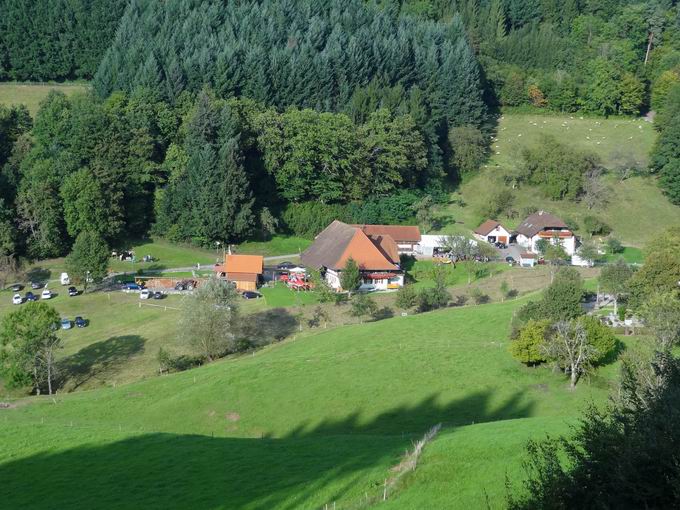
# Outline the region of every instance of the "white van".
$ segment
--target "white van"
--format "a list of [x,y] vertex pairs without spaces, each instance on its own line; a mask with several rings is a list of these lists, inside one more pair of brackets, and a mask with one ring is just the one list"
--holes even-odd
[[60,279],[61,285],[70,285],[70,280],[69,276],[66,272],[62,272],[61,275]]

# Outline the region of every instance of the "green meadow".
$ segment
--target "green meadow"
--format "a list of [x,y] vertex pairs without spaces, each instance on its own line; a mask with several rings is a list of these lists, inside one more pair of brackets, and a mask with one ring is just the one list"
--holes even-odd
[[[452,195],[449,204],[439,210],[444,224],[441,233],[470,233],[484,220],[481,211],[495,191],[506,186],[502,179],[502,172],[521,163],[521,149],[538,144],[542,134],[552,135],[569,146],[597,154],[605,168],[611,169],[622,160],[630,161],[640,170],[645,171],[649,154],[655,139],[655,132],[652,124],[640,119],[612,118],[581,118],[577,116],[537,115],[507,113],[498,119],[497,139],[492,141],[490,158],[480,171],[468,177]],[[518,212],[517,216],[496,218],[510,228],[515,228],[523,219],[521,212],[530,206],[554,213],[569,223],[577,232],[581,231],[583,217],[590,215],[598,217],[610,227],[614,236],[627,246],[641,248],[645,243],[671,226],[680,226],[680,207],[671,204],[658,187],[654,177],[635,176],[622,181],[610,171],[603,178],[609,190],[607,203],[590,211],[583,203],[549,200],[534,186],[524,185],[515,189],[515,201],[512,208]]]
[[580,410],[591,401],[602,405],[616,379],[616,365],[605,367],[569,392],[565,378],[546,367],[528,368],[514,362],[507,351],[507,329],[511,314],[525,300],[460,308],[328,330],[271,346],[251,355],[226,360],[183,373],[149,378],[135,383],[43,398],[29,398],[13,401],[13,408],[0,410],[0,474],[5,492],[4,504],[12,508],[184,508],[322,508],[360,508],[381,499],[384,484],[412,442],[438,422],[444,428],[426,450],[417,470],[391,491],[387,505],[397,508],[459,508],[500,507],[504,500],[506,474],[515,481],[520,474],[523,446],[528,438],[566,432]]
[[0,83],[0,103],[8,106],[14,104],[25,104],[33,118],[38,110],[41,101],[53,90],[60,91],[67,95],[88,90],[88,85],[85,83],[32,83],[10,82]]

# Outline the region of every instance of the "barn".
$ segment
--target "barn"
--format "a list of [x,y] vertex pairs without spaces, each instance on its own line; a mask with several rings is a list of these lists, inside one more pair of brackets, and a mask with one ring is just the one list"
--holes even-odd
[[252,291],[257,290],[258,286],[261,281],[264,267],[264,258],[259,255],[238,255],[226,254],[224,264],[215,266],[214,271],[219,277],[224,278],[228,281],[234,283],[237,289],[241,291]]

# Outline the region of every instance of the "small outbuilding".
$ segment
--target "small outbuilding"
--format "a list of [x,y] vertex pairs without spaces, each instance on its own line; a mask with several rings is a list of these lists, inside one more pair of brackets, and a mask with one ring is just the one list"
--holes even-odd
[[253,291],[257,289],[262,277],[264,266],[264,260],[263,256],[257,255],[236,255],[226,254],[224,264],[215,266],[214,271],[221,277],[234,284],[237,290],[244,291]]
[[525,252],[520,254],[519,262],[520,266],[525,267],[534,267],[537,261],[537,255],[529,252]]
[[495,220],[489,219],[480,225],[474,232],[474,238],[491,243],[501,242],[500,243],[508,244],[510,241],[511,234],[509,230],[504,227],[501,223]]

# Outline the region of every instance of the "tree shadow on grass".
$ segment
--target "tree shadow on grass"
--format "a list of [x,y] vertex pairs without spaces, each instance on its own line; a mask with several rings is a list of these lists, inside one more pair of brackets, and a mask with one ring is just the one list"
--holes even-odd
[[32,267],[26,271],[26,277],[28,281],[33,282],[41,282],[48,281],[52,275],[51,270],[46,268],[40,267]]
[[123,336],[112,337],[107,340],[88,345],[76,353],[60,361],[58,365],[58,369],[60,376],[60,387],[73,390],[90,381],[99,377],[112,375],[132,357],[144,351],[145,339],[137,335],[127,335]]
[[0,478],[3,482],[3,503],[8,508],[157,508],[161,509],[180,508],[205,509],[225,508],[272,509],[320,508],[339,500],[338,508],[354,508],[366,494],[371,498],[381,496],[383,479],[390,476],[389,467],[396,465],[413,440],[437,423],[444,423],[444,427],[531,416],[534,403],[518,392],[498,407],[491,403],[492,394],[486,390],[449,403],[441,403],[435,394],[415,405],[397,407],[364,421],[357,412],[339,420],[328,419],[310,427],[301,425],[282,437],[227,438],[231,424],[229,415],[211,436],[156,433],[129,437],[112,425],[111,430],[99,430],[98,443],[85,444],[71,449],[59,448],[59,444],[85,443],[93,437],[91,430],[70,427],[46,428],[40,432],[41,440],[55,451],[0,464]]
[[241,327],[241,335],[245,338],[255,347],[259,347],[280,341],[292,335],[298,329],[298,320],[286,308],[274,308],[249,315],[247,321],[243,321]]

